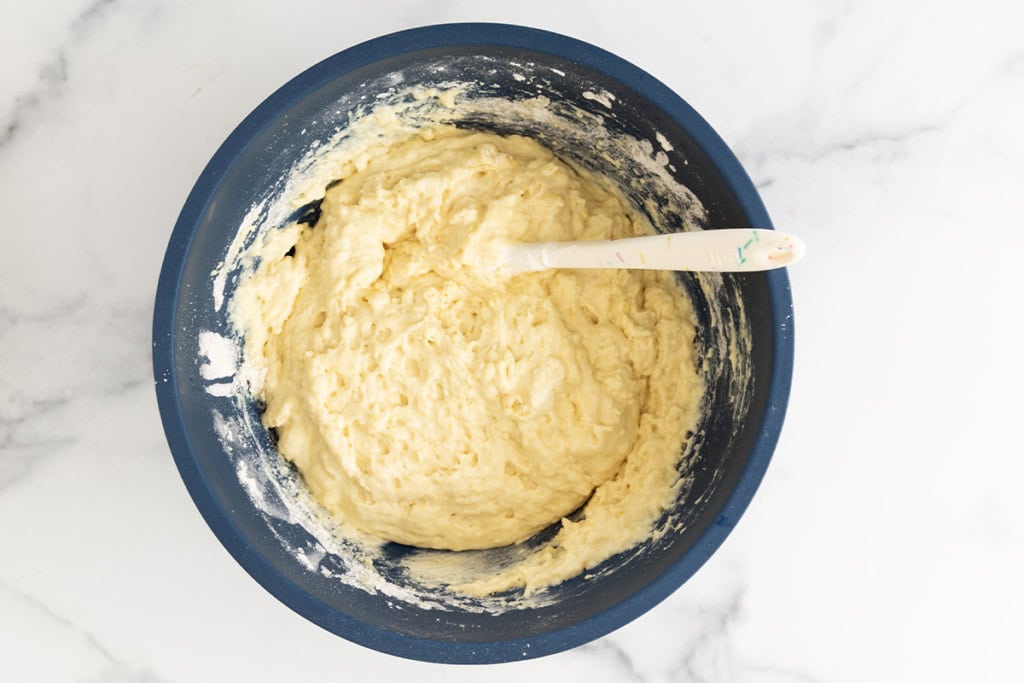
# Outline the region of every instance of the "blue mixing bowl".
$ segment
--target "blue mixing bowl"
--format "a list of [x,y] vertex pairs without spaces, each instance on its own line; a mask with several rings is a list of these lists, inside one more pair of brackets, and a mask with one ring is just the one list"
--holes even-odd
[[[210,528],[244,569],[284,604],[327,630],[374,649],[414,659],[439,662],[486,663],[524,659],[562,651],[602,636],[644,613],[684,583],[721,544],[750,501],[768,465],[782,425],[791,379],[793,349],[792,303],[784,271],[713,277],[678,274],[697,311],[706,392],[701,423],[690,440],[687,486],[665,516],[679,530],[608,560],[601,566],[551,589],[542,603],[523,601],[514,592],[478,603],[411,602],[336,579],[353,559],[327,551],[298,559],[290,549],[310,544],[311,532],[298,521],[266,515],[239,474],[237,446],[227,446],[217,423],[243,412],[257,426],[259,406],[212,394],[198,367],[200,329],[229,334],[224,308],[215,305],[213,274],[246,215],[318,141],[326,140],[344,126],[351,109],[400,83],[438,85],[456,81],[485,85],[488,94],[518,101],[542,95],[598,117],[612,133],[651,143],[646,152],[704,204],[707,227],[771,226],[769,217],[752,183],[726,145],[692,108],[648,73],[597,47],[550,32],[499,24],[451,24],[414,29],[381,37],[336,54],[295,77],[261,104],[231,134],[210,161],[186,201],[169,242],[155,301],[153,358],[158,402],[167,439],[184,483]],[[497,113],[469,116],[457,125],[535,137],[560,155],[614,178],[660,230],[672,230],[682,218],[654,185],[644,191],[645,164],[595,159],[593,131],[581,124],[578,130],[554,134],[548,125]],[[396,546],[374,563],[373,572],[400,587],[412,580],[399,568],[412,549]],[[277,458],[269,434],[253,435],[257,457]],[[238,277],[227,277],[224,295],[230,297]],[[529,543],[542,544],[551,538],[543,533]],[[523,77],[524,69],[544,77]],[[282,466],[282,477],[297,477]]]

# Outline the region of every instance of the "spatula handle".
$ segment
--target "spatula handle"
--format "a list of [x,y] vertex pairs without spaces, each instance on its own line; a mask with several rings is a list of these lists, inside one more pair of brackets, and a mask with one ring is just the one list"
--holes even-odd
[[747,272],[767,270],[787,266],[803,256],[805,249],[804,241],[793,235],[773,230],[743,228],[739,229],[721,229],[665,234],[622,239],[574,242],[549,242],[511,245],[506,254],[506,260],[512,271],[521,272],[554,268],[601,268],[728,272]]

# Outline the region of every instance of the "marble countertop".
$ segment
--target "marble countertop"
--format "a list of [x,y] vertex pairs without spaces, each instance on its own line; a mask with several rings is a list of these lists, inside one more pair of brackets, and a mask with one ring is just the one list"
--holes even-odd
[[[1024,189],[1024,6],[1017,2],[751,2],[712,3],[400,2],[300,1],[288,3],[53,0],[47,3],[6,3],[0,28],[0,204],[4,212],[0,272],[0,681],[178,682],[182,681],[406,680],[769,681],[1021,681],[1024,674],[1018,646],[1024,635],[1024,449],[1021,445],[1020,253]],[[151,378],[150,325],[157,275],[173,222],[194,180],[227,133],[272,90],[314,62],[357,42],[400,28],[456,20],[507,20],[566,33],[614,51],[665,81],[706,117],[736,152],[762,193],[776,224],[806,237],[811,254],[791,272],[796,311],[797,364],[788,418],[773,464],[745,517],[717,554],[675,595],[620,631],[574,651],[522,663],[472,668],[414,663],[372,652],[333,636],[291,612],[251,580],[209,532],[180,482],[162,433]]]

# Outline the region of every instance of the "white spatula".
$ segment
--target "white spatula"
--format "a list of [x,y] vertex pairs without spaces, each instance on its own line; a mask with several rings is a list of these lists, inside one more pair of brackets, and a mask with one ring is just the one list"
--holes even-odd
[[768,270],[790,265],[802,257],[806,249],[804,241],[793,235],[773,230],[742,228],[738,229],[720,229],[675,233],[611,240],[563,242],[518,243],[503,245],[499,252],[505,269],[511,274],[557,268],[599,268],[729,272],[748,272]]

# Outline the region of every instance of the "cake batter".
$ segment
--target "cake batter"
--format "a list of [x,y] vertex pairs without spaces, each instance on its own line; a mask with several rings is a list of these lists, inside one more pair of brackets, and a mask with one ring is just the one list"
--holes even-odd
[[338,168],[338,181],[326,191],[315,226],[297,223],[272,233],[261,249],[262,265],[236,290],[231,314],[245,334],[245,362],[257,370],[250,389],[265,402],[264,424],[277,431],[279,452],[297,466],[315,497],[340,521],[387,540],[426,548],[465,550],[516,544],[561,519],[564,526],[551,546],[499,580],[462,587],[481,594],[517,586],[535,586],[569,577],[642,539],[679,487],[678,462],[685,432],[695,424],[702,387],[693,359],[694,319],[690,304],[671,274],[648,271],[590,270],[547,271],[507,277],[496,271],[492,250],[498,240],[537,241],[601,239],[649,234],[653,228],[606,181],[565,163],[532,139],[441,127],[425,129],[401,142],[368,149]]

